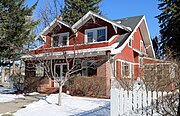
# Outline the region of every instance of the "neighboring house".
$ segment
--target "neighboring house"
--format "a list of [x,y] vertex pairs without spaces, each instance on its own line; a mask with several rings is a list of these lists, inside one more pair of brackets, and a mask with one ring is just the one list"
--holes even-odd
[[[72,26],[60,20],[56,19],[47,27],[41,32],[37,38],[43,39],[45,43],[41,46],[35,50],[31,50],[31,54],[35,54],[37,58],[40,57],[47,56],[48,53],[53,52],[52,56],[54,61],[53,68],[54,66],[54,72],[59,76],[63,76],[62,73],[68,67],[72,65],[66,63],[62,56],[64,50],[69,56],[69,58],[73,57],[74,51],[75,49],[76,58],[80,58],[80,62],[84,61],[84,57],[86,57],[84,66],[93,63],[97,66],[93,70],[87,68],[78,73],[79,76],[90,76],[94,75],[106,78],[106,95],[109,95],[111,77],[116,77],[120,79],[125,78],[135,79],[142,76],[140,72],[143,68],[143,64],[150,61],[155,59],[155,56],[149,32],[145,18],[145,16],[137,16],[119,19],[117,20],[110,20],[106,18],[89,11],[89,12],[73,25]],[[43,67],[36,65],[35,71],[26,70],[26,74],[25,83],[28,82],[28,79],[32,81],[32,80],[37,81],[39,76],[45,77],[44,72],[39,70]],[[36,86],[47,87],[57,87],[57,85],[52,79],[45,78]],[[26,63],[26,69],[30,63],[28,59],[32,57],[29,56],[23,56]],[[96,65],[96,61],[100,60],[103,59],[100,65]]]

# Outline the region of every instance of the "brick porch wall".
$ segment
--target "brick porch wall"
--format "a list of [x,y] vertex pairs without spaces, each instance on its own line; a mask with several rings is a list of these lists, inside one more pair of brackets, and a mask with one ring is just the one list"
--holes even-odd
[[111,76],[110,71],[110,63],[108,62],[103,63],[101,66],[100,65],[97,69],[97,76],[101,77],[105,77],[106,79],[106,96],[109,97],[110,95],[110,74]]

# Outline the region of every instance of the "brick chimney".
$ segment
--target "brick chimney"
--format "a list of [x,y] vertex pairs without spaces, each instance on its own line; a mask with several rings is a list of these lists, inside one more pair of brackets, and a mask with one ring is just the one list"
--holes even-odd
[[63,17],[61,16],[56,16],[57,19],[61,21],[63,20]]

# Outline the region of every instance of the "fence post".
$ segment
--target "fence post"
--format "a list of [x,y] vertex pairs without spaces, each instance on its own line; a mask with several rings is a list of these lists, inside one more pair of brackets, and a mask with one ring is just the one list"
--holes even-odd
[[132,111],[132,91],[129,91],[129,111],[133,112]]
[[111,89],[111,101],[110,99],[111,103],[111,107],[110,105],[111,111],[110,109],[111,113],[111,116],[118,116],[119,108],[119,90],[115,89]]
[[147,91],[143,91],[143,107],[144,111],[143,109],[144,112],[142,113],[146,113],[147,111],[147,105],[148,107],[147,102],[148,102],[147,99]]
[[142,99],[143,101],[142,96],[142,91],[138,91],[138,113],[141,113],[142,115]]
[[137,108],[137,101],[138,103],[137,98],[137,91],[134,90],[133,93],[133,111],[135,112]]
[[152,100],[153,106],[152,105],[153,108],[153,113],[156,112],[157,112],[157,100],[156,102],[157,98],[157,92],[155,91],[153,91],[153,97],[152,95],[153,99],[153,102]]
[[[148,99],[148,106],[150,107],[152,102],[151,103],[152,99],[152,95],[151,97],[152,92],[150,91],[148,91],[148,95],[146,96],[148,96],[147,101]],[[148,116],[149,114],[150,113],[152,113],[152,108],[150,108],[149,112],[148,110],[149,113],[148,112]]]
[[124,103],[123,107],[124,105],[124,110],[123,111],[124,113],[128,111],[129,102],[128,99],[128,91],[126,89],[124,92],[124,102],[122,103]]
[[122,115],[124,112],[123,108],[124,110],[124,101],[125,103],[124,99],[123,95],[124,97],[124,89],[122,87],[119,93],[120,97],[119,95],[119,99],[120,103],[119,101],[120,108],[119,111],[119,115]]

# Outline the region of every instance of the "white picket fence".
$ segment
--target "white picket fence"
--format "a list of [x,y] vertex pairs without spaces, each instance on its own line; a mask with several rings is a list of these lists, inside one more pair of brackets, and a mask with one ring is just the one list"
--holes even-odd
[[111,89],[111,116],[134,115],[132,116],[137,115],[137,116],[144,115],[148,115],[147,111],[148,112],[151,112],[151,115],[156,112],[156,109],[150,107],[152,103],[155,104],[155,103],[158,99],[156,98],[159,98],[168,94],[170,94],[171,93],[163,92],[159,92],[153,91],[155,92],[147,91],[149,92],[143,91],[127,91],[122,89],[118,89],[114,88],[115,89]]

